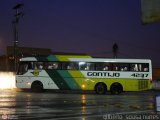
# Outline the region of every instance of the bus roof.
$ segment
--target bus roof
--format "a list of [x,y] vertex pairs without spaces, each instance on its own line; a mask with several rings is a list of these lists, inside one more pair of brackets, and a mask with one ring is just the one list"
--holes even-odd
[[132,63],[130,62],[134,63],[138,63],[142,62],[143,63],[148,63],[152,61],[149,59],[123,59],[115,58],[117,59],[105,58],[88,58],[82,59],[84,58],[80,59],[82,58],[79,59],[75,58],[70,58],[70,61],[76,61],[91,62],[113,62],[128,63]]
[[92,58],[91,56],[83,55],[51,55],[47,57],[25,57],[20,59],[20,61],[75,61],[90,62],[113,62],[128,63],[151,63],[151,60],[149,59],[123,59],[115,58],[117,59],[107,58]]
[[71,61],[68,59],[73,58],[91,58],[91,56],[85,55],[50,55],[48,56],[42,56],[28,57],[21,58],[20,61]]

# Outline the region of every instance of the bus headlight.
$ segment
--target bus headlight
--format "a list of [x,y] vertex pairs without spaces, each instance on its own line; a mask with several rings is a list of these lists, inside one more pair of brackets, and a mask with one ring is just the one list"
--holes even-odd
[[85,88],[85,86],[86,85],[82,84],[82,88]]
[[31,83],[29,82],[27,82],[27,85],[31,85]]

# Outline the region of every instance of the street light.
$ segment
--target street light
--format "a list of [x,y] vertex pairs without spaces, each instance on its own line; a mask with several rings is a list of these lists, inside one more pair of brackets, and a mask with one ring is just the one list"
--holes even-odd
[[18,26],[20,17],[22,17],[24,14],[22,12],[18,12],[20,11],[18,10],[24,6],[24,4],[18,4],[14,6],[13,9],[15,10],[16,14],[14,15],[15,19],[12,21],[14,30],[14,69],[16,72],[17,68],[17,53],[18,49],[17,51],[18,47],[19,40],[18,37],[18,32],[19,34],[18,30]]

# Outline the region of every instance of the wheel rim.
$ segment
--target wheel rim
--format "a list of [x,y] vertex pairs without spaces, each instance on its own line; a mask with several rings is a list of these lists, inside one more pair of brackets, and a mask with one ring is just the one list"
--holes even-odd
[[33,91],[37,92],[41,92],[43,90],[43,86],[38,84],[34,84],[31,88]]
[[111,90],[112,94],[120,94],[122,91],[120,86],[116,85],[115,85],[111,87],[113,88]]
[[99,94],[104,94],[106,89],[105,90],[105,86],[101,83],[99,84],[98,84],[96,88],[96,92]]

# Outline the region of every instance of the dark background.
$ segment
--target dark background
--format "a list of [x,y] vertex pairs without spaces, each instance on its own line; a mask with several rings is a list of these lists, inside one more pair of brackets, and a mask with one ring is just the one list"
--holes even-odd
[[141,0],[0,0],[0,55],[6,54],[6,46],[13,45],[13,41],[14,39],[12,21],[14,20],[15,10],[11,9],[18,3],[23,3],[24,5],[23,9],[20,9],[24,14],[19,23],[19,46],[24,47],[29,47],[50,48],[54,51],[59,52],[65,52],[86,53],[93,56],[98,57],[113,57],[112,50],[113,43],[117,43],[119,48],[118,53],[118,57],[123,58],[147,58],[152,60],[154,67],[160,67],[160,54],[159,56],[160,48],[160,24],[158,23],[144,25],[141,21]]

